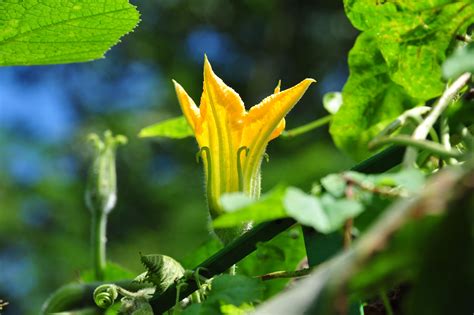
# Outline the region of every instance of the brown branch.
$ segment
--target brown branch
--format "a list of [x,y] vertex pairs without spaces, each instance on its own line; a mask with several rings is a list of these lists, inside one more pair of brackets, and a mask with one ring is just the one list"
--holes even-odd
[[304,268],[306,269],[302,269],[294,271],[278,271],[258,276],[254,277],[260,279],[264,281],[275,279],[288,278],[295,278],[302,277],[306,276],[310,274],[312,270],[312,268]]

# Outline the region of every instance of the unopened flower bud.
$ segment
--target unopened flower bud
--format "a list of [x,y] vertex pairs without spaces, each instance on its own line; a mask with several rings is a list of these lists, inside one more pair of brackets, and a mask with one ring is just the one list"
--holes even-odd
[[105,131],[103,142],[96,133],[89,135],[89,140],[92,144],[94,148],[95,154],[94,160],[90,169],[89,174],[85,197],[87,206],[92,213],[99,213],[108,214],[114,208],[116,201],[116,177],[115,154],[117,145],[127,143],[127,137],[120,135],[113,136],[110,131]]

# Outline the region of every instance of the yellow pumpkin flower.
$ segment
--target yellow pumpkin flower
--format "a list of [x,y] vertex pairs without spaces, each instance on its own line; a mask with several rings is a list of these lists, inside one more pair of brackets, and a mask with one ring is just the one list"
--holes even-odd
[[[222,194],[232,192],[243,192],[250,197],[257,199],[260,194],[260,167],[268,142],[281,134],[285,127],[284,117],[301,98],[311,83],[316,81],[312,79],[306,79],[293,87],[283,91],[277,86],[274,93],[247,111],[239,95],[222,81],[213,71],[209,61],[205,57],[204,66],[204,83],[199,109],[180,84],[173,80],[180,105],[186,119],[193,131],[199,145],[201,157],[203,161],[207,187],[208,205],[212,219],[224,213],[219,200]],[[220,231],[215,231],[225,244],[247,228],[243,226],[240,230],[229,233]]]

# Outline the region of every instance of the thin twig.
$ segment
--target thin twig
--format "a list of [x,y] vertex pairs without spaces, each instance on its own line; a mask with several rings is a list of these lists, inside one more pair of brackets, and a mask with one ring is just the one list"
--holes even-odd
[[347,174],[343,174],[342,176],[346,183],[354,185],[358,187],[363,190],[374,193],[375,194],[381,195],[389,197],[406,197],[407,195],[405,191],[398,189],[391,188],[385,187],[378,187],[372,184],[373,183],[363,182],[359,181],[351,177]]
[[[345,221],[344,225],[343,244],[344,249],[349,249],[352,243],[352,235],[353,223],[354,223],[352,218],[350,218]],[[354,189],[353,184],[349,183],[348,184],[345,192],[347,200],[353,200],[354,198]]]
[[[453,84],[448,87],[435,105],[431,111],[421,124],[416,128],[412,136],[413,140],[424,140],[427,136],[430,130],[440,116],[463,87],[468,83],[471,78],[471,73],[466,72],[453,82]],[[404,165],[407,167],[412,167],[415,163],[417,157],[418,151],[416,148],[408,148],[405,154],[404,161]]]
[[294,271],[279,271],[257,276],[254,278],[258,278],[264,281],[276,279],[287,278],[295,278],[302,277],[306,276],[311,273],[312,269],[313,268],[304,268],[306,269],[302,269]]

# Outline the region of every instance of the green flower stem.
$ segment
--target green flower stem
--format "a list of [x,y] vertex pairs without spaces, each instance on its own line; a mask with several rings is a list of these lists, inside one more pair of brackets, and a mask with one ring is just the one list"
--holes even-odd
[[329,123],[332,119],[333,115],[328,115],[314,121],[296,128],[286,131],[283,132],[280,137],[287,138],[295,137],[308,132],[312,130],[323,126]]
[[107,215],[106,213],[98,211],[92,214],[92,227],[91,231],[92,251],[92,256],[95,278],[98,282],[104,280],[106,265],[106,235]]
[[426,140],[416,140],[409,136],[403,135],[391,137],[383,137],[371,142],[370,145],[371,148],[376,148],[386,144],[394,144],[405,145],[413,148],[422,149],[430,152],[434,154],[443,158],[461,158],[463,155],[463,153],[458,151],[452,150],[446,150],[444,146],[438,143]]
[[[427,136],[430,130],[443,112],[448,107],[451,102],[461,90],[463,88],[467,85],[470,80],[472,75],[467,72],[457,78],[445,91],[434,106],[430,113],[428,115],[423,121],[415,130],[412,136],[413,140],[424,140]],[[413,167],[415,163],[417,158],[418,152],[417,148],[411,147],[413,148],[408,148],[405,154],[403,163],[405,167]]]

